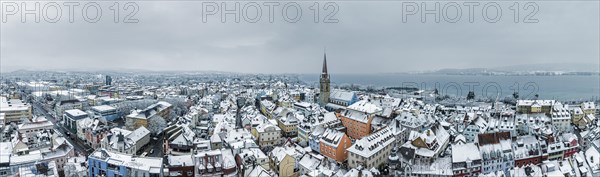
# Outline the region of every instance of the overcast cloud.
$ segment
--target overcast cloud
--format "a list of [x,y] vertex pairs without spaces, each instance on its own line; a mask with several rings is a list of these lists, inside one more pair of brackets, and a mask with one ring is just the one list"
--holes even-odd
[[[512,22],[512,12],[508,8],[513,2],[500,2],[503,16],[498,23],[489,23],[481,19],[481,5],[476,10],[474,23],[469,23],[465,13],[467,9],[463,7],[463,16],[458,23],[434,22],[432,17],[428,17],[428,23],[422,23],[419,16],[410,16],[407,23],[402,22],[402,2],[379,1],[375,2],[360,1],[338,2],[339,10],[336,16],[338,23],[312,23],[312,12],[308,8],[313,2],[303,1],[299,3],[303,9],[302,18],[298,23],[289,23],[282,20],[281,9],[275,8],[275,23],[269,23],[266,16],[268,12],[264,6],[262,20],[255,24],[246,22],[235,23],[232,16],[224,23],[220,22],[220,16],[210,16],[207,23],[202,22],[202,2],[179,1],[137,2],[140,11],[135,16],[140,23],[129,24],[112,22],[112,14],[108,8],[113,2],[99,2],[102,8],[103,18],[97,23],[88,23],[76,14],[74,23],[68,23],[66,8],[60,21],[54,24],[45,22],[36,23],[32,20],[25,23],[20,23],[20,15],[7,16],[8,23],[1,23],[1,53],[0,70],[7,71],[22,69],[57,69],[102,70],[137,69],[152,70],[203,70],[266,73],[319,73],[325,46],[330,70],[335,73],[371,73],[434,70],[446,68],[500,67],[514,65],[546,63],[583,63],[598,66],[600,57],[599,1],[565,1],[537,2],[540,10],[535,16],[540,22],[529,24]],[[521,18],[527,15],[522,11]]]

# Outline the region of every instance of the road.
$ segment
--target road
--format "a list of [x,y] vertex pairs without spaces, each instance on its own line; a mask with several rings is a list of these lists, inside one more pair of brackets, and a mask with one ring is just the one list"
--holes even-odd
[[77,153],[83,153],[86,155],[92,152],[93,150],[92,148],[84,144],[74,136],[66,136],[66,132],[69,131],[64,128],[64,127],[60,125],[60,121],[59,123],[54,116],[53,116],[45,109],[43,107],[39,102],[34,101],[33,108],[33,113],[36,115],[42,115],[44,116],[50,121],[54,124],[54,129],[59,131],[65,138],[68,142],[74,146],[76,154]]

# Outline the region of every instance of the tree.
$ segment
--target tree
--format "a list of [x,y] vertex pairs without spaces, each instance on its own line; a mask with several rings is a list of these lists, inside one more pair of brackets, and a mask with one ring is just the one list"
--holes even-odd
[[128,129],[133,130],[135,126],[135,120],[131,118],[126,118],[125,121],[125,127]]
[[467,100],[471,100],[475,98],[475,93],[473,91],[469,91],[469,93],[467,95]]
[[515,91],[512,95],[514,99],[518,99],[519,97],[519,93]]
[[159,116],[154,116],[148,119],[148,129],[151,133],[155,135],[159,133],[165,128],[166,128],[167,124],[163,117]]

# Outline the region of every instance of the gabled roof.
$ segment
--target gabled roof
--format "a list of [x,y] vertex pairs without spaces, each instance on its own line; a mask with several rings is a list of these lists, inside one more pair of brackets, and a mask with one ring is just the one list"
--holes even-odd
[[347,149],[348,151],[359,155],[363,157],[370,157],[384,148],[390,146],[396,140],[391,129],[387,127],[383,129],[368,136],[356,141],[351,147]]
[[466,143],[468,144],[453,145],[452,148],[452,161],[453,163],[457,163],[469,161],[481,160],[481,156],[479,152],[479,148],[473,143]]
[[325,143],[330,146],[337,147],[340,143],[345,133],[343,132],[328,128],[325,131],[322,135],[320,142]]
[[341,100],[349,102],[353,100],[356,96],[356,93],[351,91],[342,90],[338,89],[333,89],[330,94],[330,97],[328,98],[332,99]]
[[506,140],[511,138],[510,132],[495,132],[493,133],[488,133],[478,134],[477,139],[478,144],[481,146],[489,144],[499,144],[500,142],[500,140]]

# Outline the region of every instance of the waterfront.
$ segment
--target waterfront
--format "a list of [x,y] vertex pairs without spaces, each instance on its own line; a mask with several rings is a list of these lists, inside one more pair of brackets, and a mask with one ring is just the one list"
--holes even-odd
[[[422,89],[429,89],[438,88],[442,94],[455,95],[459,92],[461,96],[466,96],[471,85],[476,95],[481,96],[495,97],[498,91],[494,90],[499,86],[501,91],[500,97],[510,96],[514,91],[519,91],[522,98],[533,98],[537,92],[540,99],[581,100],[598,99],[600,96],[600,76],[596,75],[591,76],[575,75],[549,76],[493,76],[471,75],[444,75],[422,74],[331,74],[332,81],[332,85],[337,86],[355,84],[364,86],[385,87],[399,86],[410,87],[416,87]],[[314,74],[301,74],[298,78],[310,85],[318,85],[318,75]],[[457,91],[457,84],[459,87],[460,92]]]

